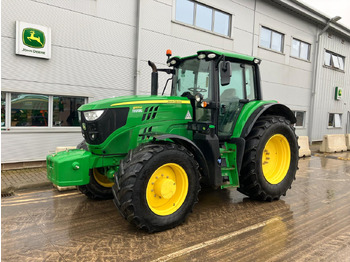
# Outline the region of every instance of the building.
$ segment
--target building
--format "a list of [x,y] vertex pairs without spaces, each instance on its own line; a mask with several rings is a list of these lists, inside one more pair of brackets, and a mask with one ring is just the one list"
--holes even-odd
[[[74,146],[82,140],[77,120],[76,111],[80,104],[114,96],[141,94],[150,94],[150,69],[146,61],[151,60],[160,66],[166,66],[165,50],[171,49],[174,55],[183,56],[193,54],[198,50],[212,49],[255,56],[262,59],[261,72],[264,99],[273,99],[287,105],[295,112],[297,119],[297,135],[308,135],[311,141],[321,140],[324,134],[345,133],[350,131],[350,30],[337,22],[337,18],[330,18],[295,0],[221,0],[217,1],[201,0],[133,0],[129,1],[113,0],[48,1],[38,0],[13,0],[2,2],[2,88],[1,92],[2,112],[2,163],[8,163],[42,161],[49,152],[53,152],[57,146]],[[46,32],[49,59],[15,54],[39,43],[38,32],[30,29],[36,26]],[[21,51],[16,45],[16,41],[29,42]],[[28,23],[26,35],[20,30],[25,24],[19,22]],[[166,76],[160,79],[160,86],[165,83]]]

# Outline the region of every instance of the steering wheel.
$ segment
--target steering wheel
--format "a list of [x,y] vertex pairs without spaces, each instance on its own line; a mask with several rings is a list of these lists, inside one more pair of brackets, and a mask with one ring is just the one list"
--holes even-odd
[[197,92],[207,92],[207,89],[202,88],[198,88],[194,87],[195,88],[188,88],[188,90],[194,93]]

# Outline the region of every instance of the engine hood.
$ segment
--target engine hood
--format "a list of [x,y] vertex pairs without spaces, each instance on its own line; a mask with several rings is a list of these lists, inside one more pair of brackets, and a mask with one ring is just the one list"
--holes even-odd
[[112,98],[105,99],[97,101],[92,102],[81,106],[78,110],[81,111],[86,111],[104,109],[112,108],[127,107],[135,105],[159,104],[190,104],[190,102],[187,98],[183,97],[167,96],[162,96],[140,95],[134,96],[124,96]]

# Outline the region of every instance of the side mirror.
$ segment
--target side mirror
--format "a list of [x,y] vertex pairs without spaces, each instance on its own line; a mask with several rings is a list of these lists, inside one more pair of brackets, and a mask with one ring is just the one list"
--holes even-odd
[[225,86],[230,84],[230,82],[232,74],[231,67],[231,63],[228,61],[224,61],[226,62],[222,62],[220,67],[221,85],[221,86]]

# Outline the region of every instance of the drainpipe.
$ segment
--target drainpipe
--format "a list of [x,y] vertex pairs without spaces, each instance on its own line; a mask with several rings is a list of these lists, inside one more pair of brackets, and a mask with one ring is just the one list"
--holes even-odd
[[317,34],[316,39],[316,43],[314,58],[313,74],[312,81],[312,88],[311,92],[310,105],[309,124],[308,133],[309,139],[309,143],[312,144],[312,134],[313,120],[315,108],[314,107],[316,91],[317,81],[317,77],[319,54],[319,43],[321,35],[327,30],[332,22],[340,21],[341,17],[340,16],[336,16],[330,19],[329,19],[326,25],[322,30],[322,31]]
[[134,94],[137,95],[139,89],[140,73],[140,59],[141,37],[141,0],[138,0],[137,8],[136,27],[136,40],[135,51],[136,56],[135,67],[135,73],[134,78],[135,76],[134,90]]

